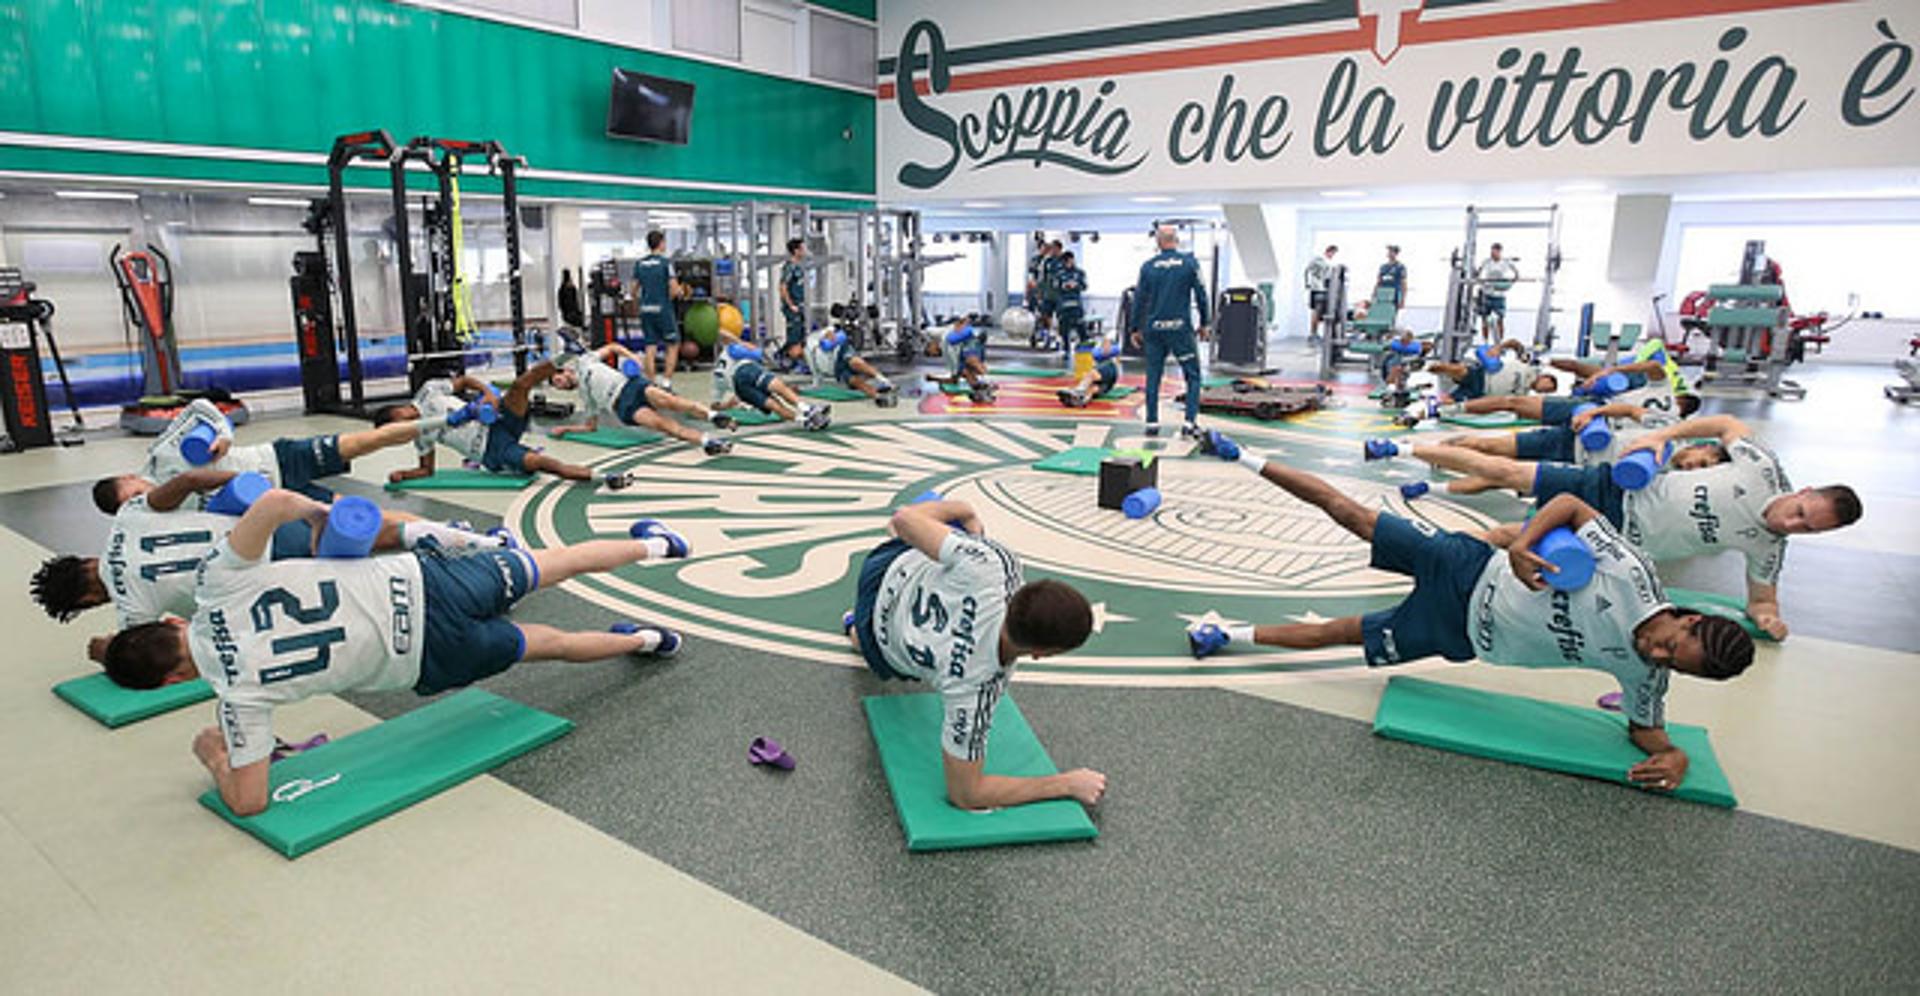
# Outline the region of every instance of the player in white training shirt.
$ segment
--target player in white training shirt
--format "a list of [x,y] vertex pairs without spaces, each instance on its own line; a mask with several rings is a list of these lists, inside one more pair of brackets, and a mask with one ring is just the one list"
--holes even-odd
[[[1188,630],[1190,648],[1200,658],[1238,643],[1304,649],[1341,645],[1362,645],[1369,666],[1392,666],[1431,656],[1525,667],[1576,667],[1605,671],[1620,681],[1630,740],[1649,756],[1626,773],[1634,783],[1669,791],[1683,782],[1688,758],[1665,735],[1663,700],[1671,670],[1723,681],[1744,671],[1754,656],[1751,637],[1732,620],[1677,609],[1667,602],[1651,561],[1630,546],[1598,512],[1568,494],[1544,504],[1505,551],[1466,533],[1439,531],[1426,521],[1405,519],[1359,503],[1325,481],[1246,451],[1218,432],[1210,432],[1201,448],[1248,467],[1295,497],[1326,512],[1336,523],[1371,545],[1373,567],[1411,577],[1414,591],[1396,606],[1363,615],[1318,622],[1257,626],[1198,625]],[[1576,530],[1595,555],[1595,573],[1592,582],[1570,593],[1548,588],[1541,572],[1549,566],[1530,551],[1541,536],[1562,525]]]
[[689,552],[685,541],[652,519],[633,524],[639,539],[594,541],[541,551],[497,548],[455,556],[430,543],[405,555],[274,563],[265,558],[271,533],[286,523],[302,519],[322,529],[329,507],[297,493],[275,490],[259,500],[199,566],[192,622],[173,620],[136,626],[117,635],[107,649],[107,674],[121,686],[140,690],[204,677],[218,693],[217,723],[196,736],[193,750],[212,775],[227,806],[244,816],[267,808],[273,708],[316,695],[410,687],[423,696],[470,684],[531,658],[588,662],[624,654],[670,656],[681,645],[679,635],[657,627],[630,627],[628,632],[583,633],[512,622],[506,617],[515,602],[537,588],[556,585],[578,574]]
[[[183,507],[224,486],[236,474],[230,470],[192,470],[122,504],[110,527],[103,554],[99,557],[59,556],[42,563],[31,581],[32,596],[52,618],[65,623],[82,611],[111,602],[117,610],[119,629],[172,616],[186,618],[193,615],[195,574],[199,563],[238,521],[239,517]],[[447,547],[500,546],[498,538],[419,521],[413,516],[388,510],[375,550],[411,548],[429,536]],[[312,534],[305,521],[293,521],[275,530],[269,549],[274,560],[306,558],[312,555]],[[89,658],[101,662],[109,635],[89,639]]]
[[710,456],[730,452],[733,440],[689,427],[673,416],[684,413],[723,429],[734,429],[736,422],[731,416],[686,399],[648,380],[642,372],[642,360],[621,344],[612,343],[580,356],[570,352],[557,357],[550,381],[558,389],[579,391],[585,422],[555,427],[551,434],[557,439],[571,433],[596,431],[602,419],[659,432],[701,447]]
[[1092,629],[1092,608],[1078,591],[1053,579],[1026,583],[1017,556],[982,534],[982,525],[971,507],[964,502],[932,501],[897,510],[890,525],[895,536],[867,555],[860,573],[854,610],[842,621],[870,669],[883,678],[923,681],[941,695],[944,705],[941,741],[948,798],[956,806],[969,809],[995,808],[1069,796],[1091,806],[1105,791],[1105,776],[1085,768],[1042,778],[1019,778],[984,774],[985,753],[994,709],[1020,656],[1039,658],[1071,651],[1085,642]]
[[[595,481],[594,471],[525,446],[520,440],[527,428],[532,388],[549,380],[557,368],[549,361],[541,361],[516,378],[504,396],[497,394],[490,385],[469,375],[425,381],[410,403],[387,406],[375,412],[374,423],[381,426],[396,421],[435,421],[472,404],[457,391],[474,395],[497,412],[491,425],[476,417],[458,424],[423,429],[415,441],[418,458],[416,467],[398,469],[388,474],[391,484],[433,476],[436,468],[435,446],[444,444],[488,472],[507,474],[549,473],[573,481]],[[623,489],[633,481],[629,473],[600,474],[599,480],[612,490]]]
[[148,456],[139,472],[102,478],[93,487],[95,506],[106,515],[114,514],[122,502],[195,467],[182,455],[180,442],[193,427],[204,422],[214,426],[218,435],[212,460],[198,469],[261,473],[276,487],[299,491],[323,500],[331,500],[331,492],[314,481],[348,472],[352,460],[384,448],[403,444],[416,439],[420,426],[412,423],[388,425],[366,431],[299,438],[282,438],[263,444],[232,446],[232,427],[211,403],[198,398],[179,414],[149,448]]

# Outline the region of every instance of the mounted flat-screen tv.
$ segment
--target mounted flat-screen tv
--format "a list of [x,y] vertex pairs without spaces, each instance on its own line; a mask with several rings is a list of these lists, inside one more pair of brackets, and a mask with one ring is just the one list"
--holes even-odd
[[684,145],[688,142],[695,87],[692,83],[658,77],[622,69],[613,69],[606,132],[610,137]]

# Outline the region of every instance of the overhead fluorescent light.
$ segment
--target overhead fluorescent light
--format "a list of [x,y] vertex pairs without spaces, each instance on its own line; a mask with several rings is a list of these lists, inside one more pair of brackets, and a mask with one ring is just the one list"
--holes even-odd
[[985,201],[967,201],[962,203],[962,207],[970,209],[980,210],[997,209],[1001,208],[1005,205],[999,202]]
[[1144,204],[1161,204],[1174,202],[1175,198],[1169,196],[1153,195],[1146,195],[1129,198],[1133,203]]
[[610,221],[610,212],[606,210],[582,210],[579,215],[580,219],[583,223],[606,222]]
[[247,198],[249,205],[270,207],[308,208],[309,201],[301,199],[269,197],[263,196],[252,196]]
[[1320,197],[1341,199],[1363,198],[1367,196],[1367,192],[1363,190],[1344,189],[1319,191]]
[[1189,206],[1186,210],[1198,212],[1221,212],[1223,209],[1221,204],[1197,204]]
[[55,196],[64,199],[87,200],[138,200],[139,194],[127,191],[105,190],[55,190]]
[[1054,207],[1040,209],[1037,213],[1041,215],[1053,216],[1058,215],[1064,215],[1072,213],[1072,209],[1064,208]]
[[1607,188],[1605,184],[1597,182],[1577,182],[1554,187],[1556,193],[1593,193],[1604,192]]

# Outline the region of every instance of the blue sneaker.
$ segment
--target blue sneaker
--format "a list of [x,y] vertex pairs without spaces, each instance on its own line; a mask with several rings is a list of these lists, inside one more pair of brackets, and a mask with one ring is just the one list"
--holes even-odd
[[635,651],[633,655],[657,658],[669,658],[675,656],[683,643],[682,637],[677,632],[657,626],[624,621],[613,624],[609,629],[610,632],[626,635],[632,635],[649,631],[657,633],[660,639],[653,651]]
[[507,527],[503,525],[493,527],[487,530],[484,534],[498,540],[501,547],[507,549],[519,549],[521,544],[516,535]]
[[1191,653],[1197,659],[1206,657],[1226,648],[1230,642],[1230,636],[1217,624],[1207,623],[1188,630],[1187,634]]
[[843,634],[850,634],[854,628],[855,622],[855,611],[849,610],[844,613],[841,621]]
[[1383,438],[1367,439],[1363,447],[1364,460],[1369,461],[1387,459],[1399,455],[1399,448],[1392,440]]
[[661,521],[649,518],[639,520],[632,524],[629,531],[631,537],[635,539],[643,539],[662,538],[668,543],[668,551],[667,556],[671,559],[683,559],[690,556],[690,547],[686,540],[674,532]]
[[1430,483],[1425,481],[1416,481],[1400,485],[1399,490],[1404,500],[1412,501],[1428,493],[1430,489]]
[[475,532],[475,527],[471,521],[462,519],[452,519],[445,523],[448,528],[454,529],[466,532]]
[[1209,453],[1229,462],[1237,462],[1242,454],[1242,450],[1236,442],[1217,430],[1208,430],[1200,438],[1199,448],[1205,453]]

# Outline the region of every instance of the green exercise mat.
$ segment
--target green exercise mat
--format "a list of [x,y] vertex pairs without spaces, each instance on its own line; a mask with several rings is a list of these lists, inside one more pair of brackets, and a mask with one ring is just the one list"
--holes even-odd
[[[565,735],[573,726],[572,722],[472,687],[380,724],[271,765],[271,783],[277,797],[264,812],[244,819],[233,815],[213,789],[200,796],[200,803],[289,859],[297,857]],[[302,785],[312,786],[303,794],[297,794]]]
[[[1627,737],[1625,719],[1617,714],[1407,677],[1392,677],[1382,696],[1374,723],[1375,734],[1459,753],[1629,785],[1626,771],[1646,757]],[[1730,785],[1719,766],[1705,727],[1671,723],[1665,729],[1672,742],[1689,756],[1689,766],[1682,785],[1671,793],[1675,798],[1728,808],[1738,805]]]
[[1064,368],[1042,368],[1014,365],[1016,366],[997,366],[992,368],[991,374],[999,377],[1040,378],[1071,377],[1073,372]]
[[742,407],[723,409],[728,414],[732,415],[740,426],[754,426],[780,423],[785,420],[770,412],[764,412],[757,409]]
[[867,396],[859,390],[831,384],[823,384],[804,388],[798,392],[803,396],[828,401],[855,401],[866,400]]
[[1772,636],[1755,624],[1747,614],[1744,600],[1721,594],[1666,586],[1665,595],[1677,607],[1728,618],[1740,624],[1754,639],[1777,643]]
[[532,475],[498,473],[466,468],[439,470],[427,477],[387,483],[384,488],[390,492],[415,491],[483,490],[519,490],[529,485],[533,479]]
[[955,383],[940,383],[939,386],[942,393],[949,395],[966,395],[971,393],[972,389],[968,384],[963,381]]
[[1033,470],[1052,471],[1078,475],[1097,475],[1102,462],[1115,452],[1102,447],[1076,447],[1050,455],[1030,465]]
[[1107,390],[1094,395],[1093,400],[1113,399],[1124,398],[1136,392],[1138,388],[1128,385],[1117,385]]
[[[943,751],[939,739],[945,715],[937,693],[868,696],[862,701],[910,852],[1096,838],[1098,831],[1080,803],[1070,799],[1057,799],[986,812],[967,811],[951,806],[946,797]],[[993,712],[984,770],[989,774],[1013,776],[1045,776],[1059,773],[1010,696],[1003,696]]]
[[637,428],[602,428],[590,431],[570,433],[559,438],[563,441],[575,442],[606,448],[623,448],[653,443],[665,438],[662,434]]
[[1519,417],[1510,412],[1497,412],[1480,414],[1466,413],[1447,414],[1440,416],[1440,421],[1447,424],[1480,429],[1494,429],[1536,427],[1542,424],[1537,421]]
[[116,728],[210,699],[215,694],[206,681],[199,679],[164,686],[158,689],[141,691],[126,689],[116,684],[104,673],[96,673],[67,680],[53,686],[53,694],[108,728]]

